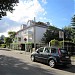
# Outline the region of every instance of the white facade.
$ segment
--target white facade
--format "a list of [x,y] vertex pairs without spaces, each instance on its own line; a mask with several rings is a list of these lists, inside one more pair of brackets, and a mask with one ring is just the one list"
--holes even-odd
[[[14,43],[29,43],[27,42],[36,43],[41,43],[41,39],[42,39],[44,33],[45,33],[48,26],[44,25],[45,26],[41,25],[38,25],[34,24],[30,26],[28,26],[28,27],[17,32],[17,34],[15,36]],[[28,40],[23,40],[26,39]]]
[[[27,42],[25,43],[29,42],[33,42],[33,28],[28,28],[30,29],[26,29],[18,32],[17,33],[15,36],[15,41],[14,39],[15,43],[23,43]],[[28,39],[26,41],[23,39]]]
[[35,38],[36,43],[41,43],[41,38],[42,40],[43,35],[46,31],[46,28],[40,27],[35,27],[35,36],[36,40]]

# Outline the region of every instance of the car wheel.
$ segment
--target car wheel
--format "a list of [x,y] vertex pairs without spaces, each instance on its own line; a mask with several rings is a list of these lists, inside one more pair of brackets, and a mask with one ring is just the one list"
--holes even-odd
[[52,58],[52,60],[49,60],[49,65],[51,68],[55,67],[55,62]]
[[35,61],[35,57],[33,56],[31,56],[31,60],[34,61]]

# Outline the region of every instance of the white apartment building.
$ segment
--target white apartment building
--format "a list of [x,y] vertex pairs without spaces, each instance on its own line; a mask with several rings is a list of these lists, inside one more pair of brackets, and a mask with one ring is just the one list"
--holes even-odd
[[[15,38],[14,42],[17,43],[30,43],[28,42],[35,43],[41,43],[41,39],[42,39],[44,33],[45,33],[48,26],[47,24],[40,22],[35,22],[31,20],[29,20],[26,27],[26,25],[24,25],[21,27],[21,31],[20,29],[15,36]],[[22,28],[23,27],[25,28]]]
[[34,20],[30,20],[26,23],[28,24],[26,26],[25,24],[21,25],[21,30],[20,30],[16,33],[15,38],[13,42],[13,47],[12,45],[13,49],[16,45],[14,44],[17,44],[17,47],[21,44],[23,48],[24,51],[25,48],[27,43],[33,43],[34,45],[34,49],[36,46],[36,44],[42,44],[41,38],[42,40],[43,35],[46,31],[46,30],[49,25],[49,23],[38,22],[32,21]]

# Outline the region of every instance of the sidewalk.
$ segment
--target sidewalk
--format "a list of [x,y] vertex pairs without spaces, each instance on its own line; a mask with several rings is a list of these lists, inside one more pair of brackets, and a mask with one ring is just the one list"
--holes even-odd
[[0,48],[0,50],[6,50],[10,51],[12,49],[6,48]]
[[30,54],[32,53],[23,51],[17,50],[10,50],[16,52],[17,53],[27,55],[32,55]]

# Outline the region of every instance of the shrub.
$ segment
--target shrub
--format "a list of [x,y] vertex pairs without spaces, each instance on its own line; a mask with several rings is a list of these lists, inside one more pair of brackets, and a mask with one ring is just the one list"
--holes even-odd
[[53,39],[55,40],[51,40],[51,42],[50,40],[51,46],[61,47],[62,46],[61,42],[58,42],[60,41]]
[[2,48],[6,48],[6,44],[1,44],[0,48],[1,47]]

